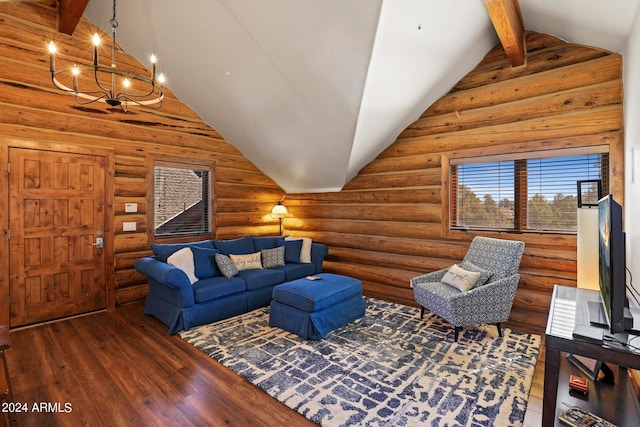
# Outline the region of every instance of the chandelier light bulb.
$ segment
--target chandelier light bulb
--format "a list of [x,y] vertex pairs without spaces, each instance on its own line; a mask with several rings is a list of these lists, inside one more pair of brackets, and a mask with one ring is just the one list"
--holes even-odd
[[156,64],[157,60],[157,57],[156,56],[152,54],[150,57],[150,61],[152,64]]
[[76,65],[75,64],[72,68],[72,72],[73,76],[78,76],[80,73],[80,68]]
[[127,78],[126,77],[123,81],[123,85],[125,88],[129,88],[131,85],[130,80]]
[[100,45],[101,41],[99,36],[98,33],[94,33],[92,40],[95,47],[96,46]]
[[55,54],[57,51],[56,47],[53,41],[51,41],[48,46],[49,53],[51,54]]
[[161,84],[164,84],[166,80],[165,75],[161,73],[158,78],[158,82]]

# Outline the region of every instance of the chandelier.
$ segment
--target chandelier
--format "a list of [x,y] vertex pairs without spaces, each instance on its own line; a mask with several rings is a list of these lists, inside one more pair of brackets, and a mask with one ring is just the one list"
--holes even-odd
[[[98,47],[101,41],[97,33],[93,37],[93,61],[91,66],[75,64],[56,70],[55,55],[57,50],[53,41],[49,42],[50,64],[50,69],[52,81],[55,87],[70,94],[74,95],[77,103],[83,105],[101,101],[113,107],[120,107],[125,113],[130,105],[157,109],[161,107],[164,97],[163,84],[165,80],[163,74],[159,74],[156,80],[156,55],[151,56],[152,71],[150,77],[123,70],[117,68],[115,59],[116,47],[116,29],[118,25],[116,18],[116,0],[113,0],[113,16],[110,22],[112,30],[111,66],[104,66],[99,64],[99,58]],[[89,78],[79,80],[84,74],[93,74],[93,80],[88,84]]]

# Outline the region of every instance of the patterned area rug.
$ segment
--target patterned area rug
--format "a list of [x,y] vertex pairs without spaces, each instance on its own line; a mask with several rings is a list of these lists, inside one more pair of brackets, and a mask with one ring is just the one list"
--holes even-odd
[[307,418],[323,426],[520,426],[523,421],[541,339],[538,335],[522,333],[503,328],[503,338],[498,338],[496,326],[488,325],[464,329],[457,344],[453,342],[452,326],[433,315],[420,320],[418,309],[366,297],[366,316],[331,333],[323,341],[306,341],[291,333],[268,326],[269,308],[259,309],[246,314],[181,332],[182,338]]

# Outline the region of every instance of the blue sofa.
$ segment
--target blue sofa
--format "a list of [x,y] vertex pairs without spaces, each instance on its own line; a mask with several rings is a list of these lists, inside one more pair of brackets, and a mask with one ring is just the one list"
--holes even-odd
[[[190,243],[168,244],[152,244],[154,256],[140,259],[135,263],[135,270],[148,277],[149,289],[145,305],[145,313],[155,316],[169,327],[169,333],[174,334],[187,329],[244,313],[270,304],[274,287],[279,284],[322,272],[322,265],[329,248],[324,244],[313,242],[311,246],[311,262],[300,262],[300,241],[283,240],[283,237],[261,237],[247,236],[238,239],[228,240],[208,240]],[[279,247],[285,246],[285,265],[272,268],[261,268],[242,270],[232,277],[223,276],[215,260],[215,254],[238,255],[250,254]],[[192,284],[184,270],[166,263],[170,255],[188,246],[193,253],[197,281]]]

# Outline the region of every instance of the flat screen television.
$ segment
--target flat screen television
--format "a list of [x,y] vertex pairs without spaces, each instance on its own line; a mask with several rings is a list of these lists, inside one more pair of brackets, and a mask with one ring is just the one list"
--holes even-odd
[[626,291],[625,253],[625,238],[622,221],[623,216],[621,205],[615,201],[611,194],[599,200],[598,207],[599,257],[599,285],[602,302],[602,306],[611,333],[620,333],[632,328],[633,321],[628,308],[628,301]]

